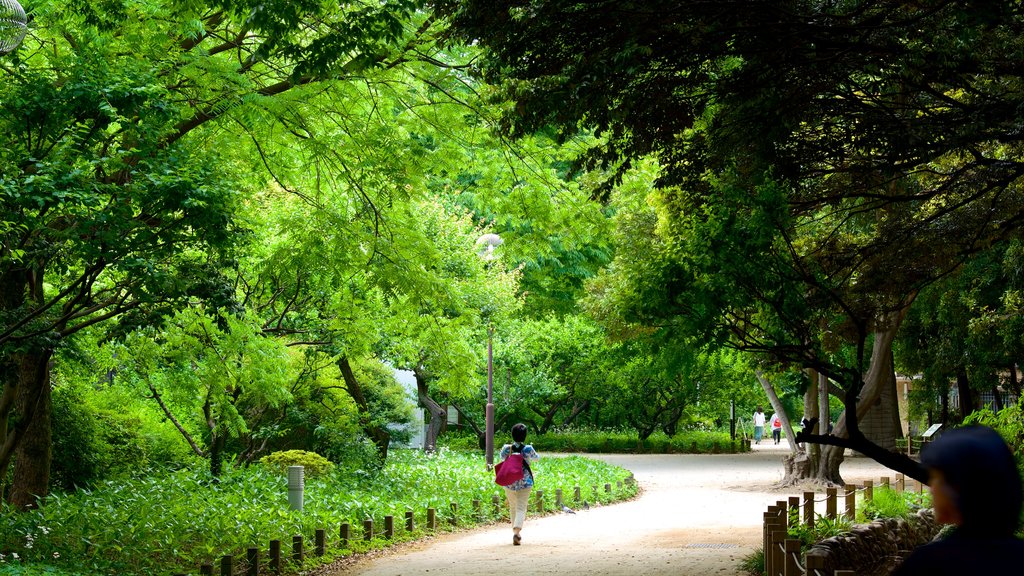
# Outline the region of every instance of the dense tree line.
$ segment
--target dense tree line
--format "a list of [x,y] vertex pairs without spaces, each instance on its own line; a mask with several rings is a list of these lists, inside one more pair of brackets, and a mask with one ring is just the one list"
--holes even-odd
[[[305,447],[340,462],[384,459],[403,422],[419,422],[393,375],[396,368],[414,373],[417,404],[428,412],[426,449],[433,448],[450,405],[482,437],[486,341],[495,344],[494,379],[499,426],[524,420],[540,433],[566,426],[629,427],[641,438],[686,427],[723,425],[733,400],[744,413],[768,396],[777,411],[828,420],[833,400],[847,405],[830,435],[824,426],[802,430],[800,438],[821,448],[793,448],[794,473],[838,483],[843,449],[851,446],[898,470],[920,476],[917,466],[866,437],[859,426],[892,385],[895,370],[919,375],[915,391],[919,416],[950,422],[979,407],[979,391],[1019,393],[1021,158],[1019,147],[1021,8],[1013,2],[635,2],[349,2],[123,0],[99,3],[38,2],[25,44],[0,61],[0,204],[0,487],[11,504],[30,507],[51,485],[66,490],[134,466],[207,466],[215,477],[226,462],[243,466],[274,450]],[[963,413],[953,417],[941,399],[956,388]],[[479,237],[499,234],[503,244],[482,255]]]

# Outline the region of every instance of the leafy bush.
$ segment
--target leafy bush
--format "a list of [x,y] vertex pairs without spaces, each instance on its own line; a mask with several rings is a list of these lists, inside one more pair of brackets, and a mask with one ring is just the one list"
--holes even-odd
[[[696,430],[684,431],[670,437],[660,432],[655,433],[642,442],[634,431],[622,430],[602,430],[571,429],[550,432],[539,435],[531,435],[527,441],[540,451],[554,452],[605,453],[713,453],[717,442],[719,451],[725,453],[731,452],[733,445],[728,432]],[[451,449],[470,450],[479,450],[477,436],[471,432],[445,432],[438,441]],[[746,446],[742,441],[737,440],[737,449],[744,450]],[[500,445],[502,441],[498,439],[495,444]]]
[[873,492],[873,497],[871,501],[863,500],[858,503],[857,518],[862,521],[869,521],[884,518],[900,518],[905,519],[918,510],[930,505],[930,496],[925,494],[919,494],[911,492],[898,492],[894,490],[885,488],[876,488]]
[[313,452],[298,450],[291,450],[271,453],[260,460],[261,464],[273,470],[286,474],[289,466],[304,466],[304,477],[313,477],[328,474],[334,469],[334,464],[322,456]]
[[[442,450],[433,454],[395,449],[381,469],[352,469],[311,478],[306,482],[303,512],[288,509],[286,481],[263,466],[227,470],[217,482],[205,471],[179,471],[142,478],[104,482],[92,490],[50,497],[41,509],[21,512],[0,506],[0,551],[7,559],[0,563],[0,574],[42,573],[52,567],[64,573],[147,574],[193,571],[199,563],[212,562],[226,553],[244,558],[246,547],[257,546],[264,550],[272,539],[290,542],[292,536],[302,535],[311,542],[316,528],[326,528],[332,539],[325,557],[310,556],[304,566],[289,565],[290,573],[355,552],[388,546],[389,542],[376,538],[369,542],[353,537],[348,548],[338,547],[337,536],[340,524],[349,523],[357,535],[364,520],[372,518],[380,525],[387,514],[402,519],[408,509],[415,512],[416,531],[395,530],[395,542],[423,537],[427,508],[437,509],[439,530],[450,530],[449,517],[454,516],[458,526],[494,521],[508,513],[502,504],[495,513],[490,498],[502,494],[479,456]],[[545,491],[545,510],[555,511],[555,490],[562,489],[571,507],[574,486],[581,486],[581,499],[604,504],[636,495],[636,484],[614,487],[631,474],[625,469],[574,455],[566,458],[545,458],[534,464],[538,490]],[[474,499],[483,501],[479,518],[474,512]],[[603,489],[605,482],[614,486],[610,493]],[[453,502],[457,504],[457,513],[451,514]]]
[[743,557],[740,564],[740,569],[752,576],[762,576],[765,572],[766,566],[764,548],[759,546],[757,549]]
[[805,551],[818,542],[850,531],[852,525],[850,521],[842,515],[833,520],[821,515],[816,515],[814,525],[810,527],[803,523],[798,522],[788,528],[788,534],[790,538],[797,539],[801,541],[801,550]]

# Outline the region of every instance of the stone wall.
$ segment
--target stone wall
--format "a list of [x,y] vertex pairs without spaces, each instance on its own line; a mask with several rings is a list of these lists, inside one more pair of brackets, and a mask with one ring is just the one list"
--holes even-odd
[[913,548],[931,541],[943,526],[935,522],[933,512],[929,509],[920,511],[908,520],[898,519],[880,519],[867,524],[853,525],[851,532],[821,541],[808,550],[808,554],[824,556],[826,573],[831,575],[834,570],[854,570],[858,576],[888,576]]

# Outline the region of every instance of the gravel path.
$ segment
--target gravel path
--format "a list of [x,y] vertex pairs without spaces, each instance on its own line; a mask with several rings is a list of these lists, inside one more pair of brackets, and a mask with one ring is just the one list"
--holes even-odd
[[[338,576],[489,575],[508,568],[509,555],[515,553],[515,562],[523,564],[522,574],[583,574],[606,575],[632,574],[653,575],[741,575],[739,564],[742,558],[760,545],[762,511],[779,499],[801,493],[795,489],[777,490],[772,486],[784,476],[781,461],[785,451],[767,441],[748,454],[732,455],[598,455],[592,456],[631,469],[643,490],[642,496],[630,502],[540,518],[528,518],[522,533],[523,546],[511,546],[511,528],[507,523],[439,537],[409,546],[395,554],[359,561],[334,574]],[[848,457],[840,469],[845,480],[858,482],[892,474],[870,459]],[[543,486],[543,460],[537,464],[538,485]]]

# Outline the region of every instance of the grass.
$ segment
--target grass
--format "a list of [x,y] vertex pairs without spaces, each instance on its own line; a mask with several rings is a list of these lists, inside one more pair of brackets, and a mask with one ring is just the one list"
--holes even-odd
[[[260,467],[230,471],[216,483],[202,471],[186,471],[104,484],[94,490],[50,497],[43,508],[25,513],[0,508],[0,575],[32,574],[140,574],[193,572],[203,563],[217,564],[224,554],[244,560],[246,547],[258,547],[265,560],[270,540],[280,540],[284,557],[290,557],[293,536],[303,536],[307,552],[312,550],[315,530],[326,529],[328,537],[327,553],[320,558],[308,553],[303,563],[289,562],[283,572],[294,573],[351,554],[389,546],[392,542],[416,539],[426,535],[427,508],[436,509],[438,530],[447,531],[494,521],[508,512],[502,502],[496,515],[490,497],[501,492],[479,456],[442,450],[432,456],[415,451],[395,450],[382,469],[338,471],[322,478],[306,478],[304,511],[298,512],[287,508],[287,478]],[[635,496],[636,485],[625,484],[620,490],[615,484],[631,474],[625,469],[581,457],[545,458],[534,465],[538,490],[545,491],[545,511],[554,511],[555,490],[561,487],[570,506],[574,487],[581,486],[581,499],[606,503]],[[378,535],[388,514],[394,517],[395,536],[389,541]],[[342,549],[337,535],[343,522],[352,526],[349,546]],[[362,526],[365,519],[373,519],[378,536],[364,542]],[[407,533],[404,523],[406,510],[414,511],[416,530]],[[482,500],[480,518],[475,515],[473,499]],[[613,485],[610,494],[603,490],[606,483]]]

